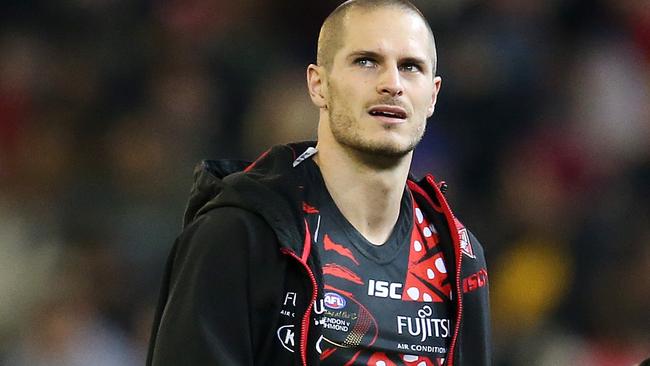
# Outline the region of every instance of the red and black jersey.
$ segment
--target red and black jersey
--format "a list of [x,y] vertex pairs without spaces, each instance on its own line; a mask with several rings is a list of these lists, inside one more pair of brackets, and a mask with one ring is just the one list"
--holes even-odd
[[284,366],[349,365],[431,365],[444,359],[444,366],[489,366],[491,354],[487,271],[483,249],[475,236],[456,219],[438,185],[430,175],[418,180],[407,178],[401,216],[389,241],[378,248],[359,239],[339,214],[320,215],[328,210],[322,182],[316,185],[311,157],[315,152],[315,141],[273,147],[253,163],[228,160],[202,162],[195,170],[195,180],[185,214],[184,227],[171,250],[154,319],[147,361],[149,366],[206,365],[249,366],[264,365]]
[[[398,219],[388,240],[381,245],[373,245],[355,229],[341,213],[326,189],[318,167],[311,159],[304,163],[307,168],[309,177],[306,215],[317,215],[313,241],[320,257],[323,274],[324,291],[314,309],[316,321],[322,328],[323,337],[320,343],[322,365],[362,365],[366,366],[389,365],[442,365],[446,356],[452,332],[451,286],[447,273],[447,267],[435,227],[424,215],[408,189],[404,190]],[[308,221],[313,222],[313,218],[307,217]]]

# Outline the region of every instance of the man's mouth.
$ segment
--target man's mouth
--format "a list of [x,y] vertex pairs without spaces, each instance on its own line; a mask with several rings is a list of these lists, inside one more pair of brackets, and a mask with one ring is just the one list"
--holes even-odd
[[377,117],[383,117],[392,120],[395,122],[400,122],[406,119],[408,115],[406,111],[402,107],[396,106],[381,105],[379,106],[374,106],[367,112],[371,115]]

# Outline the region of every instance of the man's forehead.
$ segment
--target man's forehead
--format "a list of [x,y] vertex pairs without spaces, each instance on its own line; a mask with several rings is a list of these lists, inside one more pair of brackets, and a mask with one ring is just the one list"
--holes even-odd
[[403,56],[425,58],[432,61],[433,43],[426,26],[419,16],[403,9],[391,8],[380,8],[369,11],[355,10],[348,11],[343,22],[341,45],[339,52],[345,55],[361,51],[367,51],[378,53],[397,51],[408,54]]
[[344,37],[354,36],[356,32],[364,31],[379,32],[382,34],[391,34],[396,33],[395,27],[400,26],[400,30],[410,32],[416,34],[422,32],[426,32],[426,27],[422,19],[412,12],[407,10],[393,7],[383,7],[375,9],[352,9],[344,16],[342,24],[344,32]]

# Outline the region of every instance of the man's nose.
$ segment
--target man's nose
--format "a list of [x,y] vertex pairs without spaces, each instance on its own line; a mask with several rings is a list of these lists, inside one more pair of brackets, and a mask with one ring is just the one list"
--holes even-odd
[[381,74],[380,79],[377,86],[377,91],[381,94],[388,94],[393,97],[402,95],[404,91],[399,71],[399,69],[395,66],[389,67],[383,70]]

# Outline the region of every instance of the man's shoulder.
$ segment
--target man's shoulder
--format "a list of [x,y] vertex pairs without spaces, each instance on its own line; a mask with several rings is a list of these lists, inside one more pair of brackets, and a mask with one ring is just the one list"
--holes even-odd
[[181,234],[180,238],[194,237],[221,238],[247,237],[252,235],[267,234],[272,235],[273,231],[270,226],[259,214],[241,207],[233,206],[221,206],[208,210],[197,217],[185,227]]
[[262,218],[250,211],[235,206],[225,206],[212,209],[198,216],[185,227],[176,240],[174,251],[175,260],[192,261],[209,261],[213,258],[229,255],[234,255],[238,256],[249,255],[251,244],[261,238],[268,242],[274,241],[275,237],[271,228]]

